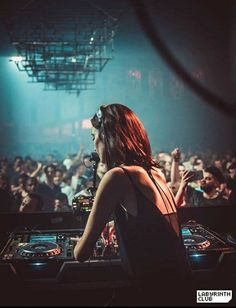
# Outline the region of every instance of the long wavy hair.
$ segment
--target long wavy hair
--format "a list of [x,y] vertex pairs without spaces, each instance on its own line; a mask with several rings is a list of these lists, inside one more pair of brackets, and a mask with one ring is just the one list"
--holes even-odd
[[99,137],[104,141],[105,147],[105,152],[108,169],[118,166],[122,164],[127,165],[136,165],[141,166],[147,170],[150,170],[154,167],[159,167],[152,157],[150,142],[145,129],[142,123],[132,110],[121,104],[110,104],[108,105],[102,105],[91,120],[93,127],[99,130]]

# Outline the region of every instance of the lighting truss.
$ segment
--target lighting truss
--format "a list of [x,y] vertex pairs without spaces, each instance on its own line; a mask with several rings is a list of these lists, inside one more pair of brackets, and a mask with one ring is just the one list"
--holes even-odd
[[[47,1],[46,6],[42,6],[43,1],[39,1],[41,7],[35,6],[31,6],[17,14],[10,19],[8,23],[11,36],[11,41],[17,51],[17,56],[21,56],[22,60],[14,62],[18,69],[27,73],[31,82],[41,82],[45,83],[44,90],[64,90],[79,93],[83,90],[94,88],[96,78],[96,73],[101,72],[107,63],[113,58],[114,46],[114,39],[118,24],[118,19],[93,6],[87,1],[60,1],[60,6],[58,7],[58,1]],[[70,6],[71,2],[74,6]]]

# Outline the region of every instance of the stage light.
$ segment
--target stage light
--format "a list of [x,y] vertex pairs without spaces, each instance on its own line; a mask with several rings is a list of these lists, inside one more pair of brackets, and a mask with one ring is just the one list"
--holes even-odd
[[18,63],[24,60],[25,59],[21,56],[12,56],[10,59],[10,61],[17,63]]

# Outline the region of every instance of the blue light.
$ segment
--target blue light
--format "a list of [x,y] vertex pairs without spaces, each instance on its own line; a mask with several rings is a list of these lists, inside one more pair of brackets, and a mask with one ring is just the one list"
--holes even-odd
[[198,258],[206,256],[206,254],[199,254],[198,253],[190,255],[191,258],[197,258],[198,260]]
[[44,262],[34,262],[36,263],[31,263],[32,266],[38,266],[36,267],[40,266],[44,266],[48,264]]
[[55,243],[56,241],[56,236],[54,235],[32,235],[31,234],[29,243],[47,242],[51,242]]
[[184,227],[184,229],[183,227],[181,231],[183,236],[190,235],[192,235],[192,233],[191,233],[189,228]]

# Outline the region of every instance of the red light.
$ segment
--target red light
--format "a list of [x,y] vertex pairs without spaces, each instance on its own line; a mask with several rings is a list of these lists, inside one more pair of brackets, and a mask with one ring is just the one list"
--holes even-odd
[[85,119],[83,120],[82,121],[82,129],[91,129],[92,127],[92,125],[90,119]]
[[141,72],[138,70],[129,70],[128,72],[128,76],[137,80],[140,80],[141,78]]

